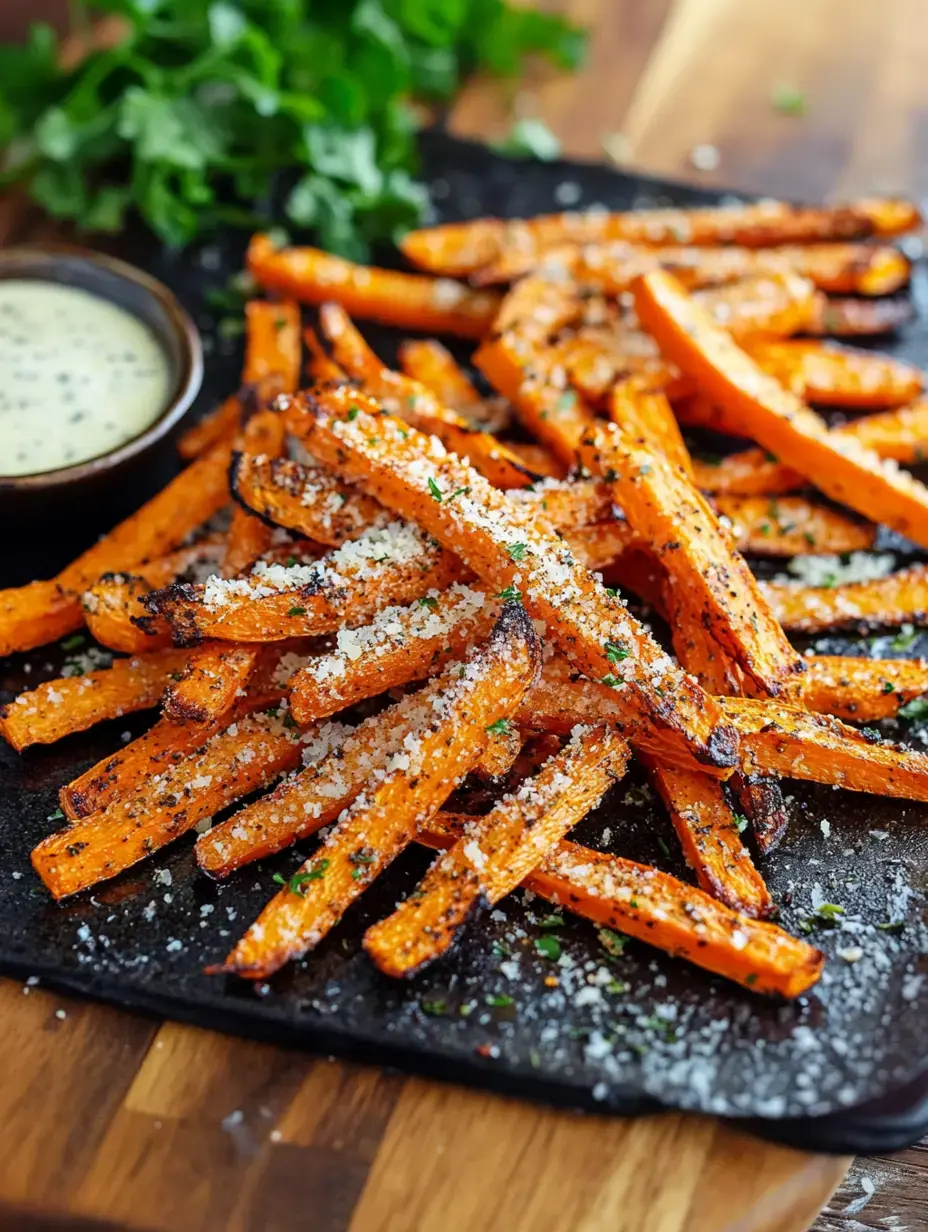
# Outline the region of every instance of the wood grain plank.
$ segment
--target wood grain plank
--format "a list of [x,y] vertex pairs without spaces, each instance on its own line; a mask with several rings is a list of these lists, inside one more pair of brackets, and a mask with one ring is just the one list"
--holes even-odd
[[857,1159],[847,1176],[813,1225],[811,1232],[921,1232],[928,1224],[928,1138],[921,1145],[893,1155]]

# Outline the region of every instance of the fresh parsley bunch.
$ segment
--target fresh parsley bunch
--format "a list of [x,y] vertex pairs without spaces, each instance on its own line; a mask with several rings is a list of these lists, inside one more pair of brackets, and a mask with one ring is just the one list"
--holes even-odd
[[31,196],[52,215],[87,230],[116,231],[134,210],[164,242],[181,246],[221,224],[253,225],[269,219],[272,201],[284,193],[284,211],[294,224],[314,228],[323,247],[357,259],[365,257],[368,241],[385,238],[422,220],[426,191],[416,180],[415,115],[410,102],[450,100],[465,75],[476,69],[515,75],[527,53],[542,53],[561,67],[574,68],[583,54],[583,35],[561,18],[489,0],[100,0],[82,13],[88,23],[106,15],[120,22],[123,36],[69,68],[60,67],[57,39],[49,26],[35,25],[25,46],[0,48],[0,183],[25,183]]

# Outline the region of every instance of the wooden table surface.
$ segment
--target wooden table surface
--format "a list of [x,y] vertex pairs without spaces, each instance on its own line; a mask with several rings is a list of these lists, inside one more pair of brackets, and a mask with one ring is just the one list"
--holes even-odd
[[[857,1162],[830,1201],[850,1162],[775,1149],[709,1120],[669,1116],[633,1122],[588,1118],[137,1017],[0,980],[0,1228],[287,1230],[393,1232],[470,1229],[545,1232],[795,1232],[917,1232],[928,1227],[928,1149]],[[876,190],[928,195],[928,36],[924,0],[571,0],[564,6],[593,32],[590,65],[577,78],[534,76],[519,88],[474,82],[461,96],[452,123],[464,135],[504,135],[516,115],[542,115],[570,154],[601,158],[604,142],[630,166],[749,191],[811,198]],[[781,85],[802,91],[804,115],[782,115],[772,103]],[[690,153],[701,144],[718,150],[717,170],[695,172]]]

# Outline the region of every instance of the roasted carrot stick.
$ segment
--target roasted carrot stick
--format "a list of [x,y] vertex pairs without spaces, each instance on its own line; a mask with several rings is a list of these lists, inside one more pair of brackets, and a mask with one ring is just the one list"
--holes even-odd
[[923,545],[928,545],[928,491],[921,483],[869,452],[852,439],[829,433],[823,421],[799,399],[758,368],[753,360],[707,318],[670,275],[663,272],[645,277],[635,287],[638,316],[652,330],[665,353],[698,383],[709,396],[727,405],[761,446],[786,459],[827,494],[877,522],[883,522]]
[[405,607],[390,606],[380,611],[368,625],[338,631],[336,649],[311,661],[292,679],[290,703],[295,719],[304,725],[342,710],[359,701],[432,674],[452,658],[460,656],[470,643],[487,635],[494,619],[494,606],[482,592],[459,583],[442,592],[432,591]]
[[693,456],[694,480],[701,491],[712,494],[745,497],[776,496],[790,492],[805,485],[804,476],[762,449],[753,448],[710,460]]
[[647,758],[650,779],[666,806],[687,862],[694,872],[699,887],[728,906],[754,918],[765,918],[773,913],[775,906],[767,888],[741,841],[739,823],[728,804],[718,782],[703,774],[661,765]]
[[178,452],[182,459],[190,461],[198,457],[214,446],[224,441],[230,441],[238,430],[242,416],[242,402],[240,393],[236,392],[226,399],[217,409],[202,417],[183,433],[178,442]]
[[840,584],[833,587],[811,587],[790,583],[763,583],[762,588],[769,604],[785,628],[796,631],[816,632],[834,628],[851,627],[863,631],[910,622],[921,623],[928,618],[928,566],[919,564],[878,579]]
[[781,202],[760,202],[747,205],[685,209],[660,209],[610,213],[600,210],[543,216],[527,220],[481,219],[408,232],[401,242],[402,251],[415,264],[430,271],[457,275],[468,274],[494,261],[508,249],[536,252],[560,243],[623,240],[655,246],[686,243],[696,245],[740,244],[754,247],[867,238],[874,235],[893,236],[921,226],[921,216],[915,204],[869,198],[850,205],[829,208],[796,206]]
[[434,394],[441,404],[473,421],[482,422],[485,417],[484,401],[473,383],[444,345],[436,340],[413,340],[402,342],[399,351],[400,364],[403,372],[429,389]]
[[392,508],[403,509],[501,594],[521,595],[530,613],[546,622],[551,637],[579,669],[596,678],[609,677],[629,715],[648,715],[669,749],[724,771],[734,758],[723,725],[718,727],[712,701],[685,677],[618,600],[576,562],[551,527],[536,514],[528,515],[486,482],[473,468],[446,454],[440,445],[376,410],[376,404],[333,388],[315,398],[301,435],[307,448],[334,470]]
[[815,336],[853,337],[878,335],[896,331],[909,322],[915,313],[910,297],[869,300],[854,298],[829,297],[819,292],[800,331]]
[[924,385],[922,373],[912,365],[892,357],[812,340],[773,341],[758,338],[744,347],[762,369],[800,396],[813,403],[859,409],[881,409],[901,406],[917,397]]
[[493,324],[492,335],[514,334],[527,343],[536,344],[544,341],[580,318],[584,310],[584,304],[577,287],[565,280],[532,275],[520,280],[505,294]]
[[[564,478],[567,473],[567,469],[561,461],[555,457],[553,453],[543,445],[511,440],[505,442],[506,446],[530,472],[543,478]],[[522,491],[527,489],[511,489],[511,491]]]
[[603,727],[578,730],[564,750],[550,759],[535,776],[501,801],[483,818],[475,819],[447,852],[437,858],[414,892],[389,917],[367,929],[363,946],[380,970],[396,978],[408,977],[446,952],[481,898],[493,905],[517,886],[578,821],[598,804],[609,787],[624,774],[630,752],[621,737]]
[[114,660],[111,667],[44,682],[35,689],[21,694],[0,709],[0,735],[18,752],[31,745],[52,743],[72,733],[86,729],[101,721],[156,706],[166,686],[184,669],[188,652],[170,649],[146,655]]
[[510,772],[521,754],[523,743],[521,734],[514,726],[503,730],[493,732],[490,740],[472,768],[472,774],[484,780],[501,779]]
[[882,660],[844,656],[807,656],[807,670],[799,696],[803,705],[808,709],[853,722],[871,722],[894,716],[901,706],[928,692],[928,664],[923,660],[890,659]]
[[613,499],[610,485],[599,479],[549,479],[536,484],[531,489],[509,492],[506,497],[519,508],[530,512],[536,511],[550,524],[559,529],[579,528],[610,520],[613,515]]
[[773,338],[787,338],[806,329],[813,320],[823,295],[810,280],[791,271],[777,274],[755,275],[726,285],[693,291],[693,298],[710,316],[715,323],[739,339],[754,336]]
[[518,458],[491,434],[475,428],[464,417],[442,405],[426,386],[386,367],[369,347],[344,310],[335,304],[326,303],[320,311],[320,324],[338,362],[366,391],[399,417],[421,431],[436,434],[448,449],[468,459],[497,487],[517,488],[526,486],[532,479]]
[[32,864],[55,899],[64,898],[117,875],[241,797],[266,784],[299,762],[300,744],[294,734],[273,717],[253,715],[214,736],[200,752],[171,767],[127,800],[121,800],[47,837],[32,852]]
[[928,458],[928,401],[920,400],[908,406],[862,417],[835,430],[842,434],[854,437],[866,448],[871,449],[881,457],[907,464],[919,463]]
[[249,679],[258,655],[258,646],[232,646],[220,644],[199,647],[188,656],[189,662],[181,677],[168,685],[164,698],[164,714],[173,722],[203,724],[221,716],[233,705],[237,695]]
[[[222,577],[232,577],[248,568],[268,551],[272,542],[272,529],[240,504],[234,509],[227,537],[225,554],[222,565]],[[238,450],[271,458],[279,458],[285,451],[285,428],[283,416],[274,410],[263,410],[251,417],[235,442]]]
[[301,346],[300,333],[300,312],[298,304],[290,300],[271,302],[251,299],[245,306],[246,342],[243,380],[246,384],[260,381],[273,374],[281,381],[280,393],[293,393],[300,385]]
[[214,578],[199,586],[179,582],[140,597],[144,608],[156,620],[166,621],[177,643],[191,645],[209,636],[223,641],[268,642],[333,632],[345,624],[363,623],[392,602],[411,602],[432,588],[442,589],[462,575],[462,566],[454,556],[431,543],[412,524],[393,522],[382,529],[373,528],[309,565],[283,565],[258,562],[247,577],[225,580]]
[[251,978],[264,978],[291,959],[315,947],[349,906],[407,844],[415,838],[417,826],[430,818],[471,767],[488,741],[488,729],[515,710],[540,665],[540,648],[530,619],[521,607],[508,603],[488,640],[469,655],[463,670],[457,665],[449,666],[442,675],[441,706],[433,711],[408,746],[403,765],[375,771],[368,789],[344,814],[319,849],[282,892],[275,897],[229,955],[221,969]]
[[692,479],[692,462],[665,393],[653,387],[647,376],[642,375],[629,378],[613,387],[609,400],[609,417],[629,437],[668,462],[672,467],[680,469],[687,478]]
[[433,279],[420,275],[361,266],[310,247],[276,249],[268,236],[257,234],[250,241],[246,260],[250,272],[264,289],[287,295],[301,302],[315,304],[334,300],[353,315],[417,331],[453,334],[469,338],[479,338],[489,329],[499,305],[499,296],[491,292],[480,292],[448,279]]
[[793,556],[811,553],[829,553],[836,554],[873,548],[877,529],[873,525],[848,516],[830,507],[803,497],[786,495],[781,497],[744,497],[718,496],[714,502],[717,512],[729,519],[740,550],[749,554],[768,556]]
[[594,429],[581,440],[580,461],[592,472],[610,481],[616,503],[623,509],[631,527],[650,546],[675,581],[692,592],[693,603],[699,606],[702,621],[726,652],[734,658],[757,685],[770,695],[794,695],[797,687],[794,677],[804,669],[802,659],[792,648],[763,598],[755,578],[704,498],[680,470],[674,468],[659,455],[639,445],[614,425]]

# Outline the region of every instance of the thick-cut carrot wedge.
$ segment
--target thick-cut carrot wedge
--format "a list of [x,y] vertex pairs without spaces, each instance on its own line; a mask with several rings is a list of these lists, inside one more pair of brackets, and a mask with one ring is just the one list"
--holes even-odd
[[401,344],[399,351],[400,364],[403,372],[429,389],[437,398],[441,404],[473,421],[482,422],[485,417],[484,401],[473,383],[444,345],[436,340],[408,340]]
[[[240,504],[234,509],[227,537],[225,554],[222,565],[222,577],[232,577],[248,568],[268,551],[272,542],[272,529]],[[284,417],[274,410],[262,410],[251,417],[236,441],[237,449],[270,458],[280,457],[286,450]]]
[[881,578],[832,586],[811,587],[790,583],[763,583],[762,588],[768,602],[783,626],[792,631],[817,632],[835,628],[850,627],[863,631],[910,622],[923,623],[928,619],[928,566],[919,564]]
[[305,303],[318,304],[329,301],[340,303],[353,315],[408,329],[478,338],[489,330],[499,305],[499,296],[491,292],[480,292],[448,279],[434,279],[420,275],[361,266],[311,247],[296,247],[277,250],[267,236],[258,234],[251,239],[246,259],[249,270],[261,286]]
[[724,773],[736,756],[711,700],[682,673],[616,597],[575,561],[565,544],[537,512],[526,513],[464,463],[446,454],[438,441],[427,438],[377,410],[373,401],[350,396],[344,389],[329,389],[314,399],[301,435],[307,448],[345,478],[355,482],[390,508],[403,509],[503,596],[522,596],[530,614],[545,621],[550,636],[579,669],[598,679],[609,677],[629,715],[647,716],[655,725],[655,739],[680,756],[688,755]]
[[614,387],[609,398],[609,417],[629,437],[668,462],[672,467],[679,468],[687,478],[692,479],[692,462],[665,393],[653,387],[646,376],[629,377]]
[[644,324],[651,329],[666,354],[703,387],[708,396],[726,405],[754,439],[780,457],[789,458],[790,464],[828,495],[877,522],[882,522],[928,547],[928,491],[921,483],[850,439],[829,432],[823,421],[793,394],[768,375],[697,307],[673,278],[662,271],[638,281],[635,290],[637,311]]
[[183,460],[193,460],[220,442],[232,439],[239,427],[242,415],[242,405],[240,393],[236,392],[225,400],[217,409],[204,416],[185,431],[178,441],[178,452]]
[[495,261],[508,250],[538,252],[564,242],[582,243],[621,240],[656,246],[673,244],[766,246],[868,238],[875,235],[894,236],[921,226],[921,216],[915,204],[868,198],[852,205],[826,208],[798,206],[775,201],[732,206],[685,209],[654,209],[614,213],[598,210],[542,216],[527,220],[481,219],[408,232],[401,241],[401,250],[414,264],[433,272],[460,275],[471,273]]
[[442,686],[439,704],[408,744],[401,765],[388,765],[374,774],[368,788],[343,815],[318,850],[282,892],[275,897],[229,955],[222,969],[251,978],[264,978],[289,960],[315,947],[360,894],[416,835],[417,827],[430,818],[472,766],[489,740],[488,730],[515,710],[540,665],[541,650],[530,619],[521,607],[507,603],[489,639],[470,653],[464,666],[450,664],[438,679]]
[[741,760],[744,770],[804,779],[872,794],[924,801],[928,800],[928,754],[914,752],[883,742],[871,733],[863,733],[831,716],[810,713],[798,707],[744,698],[723,698],[718,700],[724,712],[737,726],[742,738]]
[[483,818],[475,819],[452,847],[435,861],[419,885],[389,917],[366,930],[364,948],[380,970],[396,979],[410,976],[449,950],[459,931],[482,898],[493,905],[518,885],[579,820],[598,804],[609,787],[624,774],[630,752],[623,739],[604,727],[580,729],[567,746]]
[[521,754],[523,744],[521,733],[515,728],[511,727],[503,731],[493,732],[492,737],[472,768],[472,773],[479,778],[486,780],[501,779],[510,772]]
[[775,909],[774,903],[740,838],[739,824],[728,803],[718,782],[703,774],[660,765],[648,758],[650,778],[666,806],[687,862],[694,872],[699,887],[730,907],[754,918],[767,918]]
[[0,735],[18,752],[31,745],[52,743],[71,733],[84,730],[101,721],[156,706],[167,684],[185,668],[186,651],[170,649],[146,655],[114,660],[111,667],[45,682],[33,690],[21,694],[0,709]]
[[164,698],[164,715],[175,723],[206,723],[224,714],[234,703],[236,696],[249,679],[258,655],[258,648],[254,646],[229,646],[221,644],[199,647],[189,657],[189,662],[180,679],[168,685]]
[[43,840],[32,852],[32,865],[54,897],[60,899],[84,890],[121,872],[193,828],[199,822],[270,781],[300,762],[300,740],[276,719],[265,715],[249,717],[213,737],[199,753],[192,755],[145,784],[139,792],[81,820]]
[[272,374],[280,379],[282,393],[292,393],[299,387],[301,354],[299,305],[292,301],[273,302],[253,300],[245,305],[246,341],[243,380],[246,384],[260,381]]
[[526,486],[532,480],[519,459],[489,433],[473,427],[466,418],[443,405],[425,385],[384,366],[339,305],[326,303],[320,311],[320,324],[338,362],[366,391],[399,417],[421,431],[436,434],[448,449],[467,459],[497,487],[518,488]]
[[140,600],[151,591],[192,570],[218,565],[224,552],[222,544],[211,541],[178,550],[139,566],[131,572],[106,574],[83,594],[81,602],[88,627],[97,640],[113,649],[126,653],[140,653],[170,645],[170,629],[165,623],[151,618]]
[[376,501],[341,481],[325,468],[308,466],[286,459],[235,453],[230,468],[230,489],[237,502],[270,525],[294,530],[317,542],[338,547],[371,528],[387,526],[392,516]]
[[738,339],[754,336],[773,338],[787,338],[806,329],[813,320],[819,303],[824,297],[810,280],[792,272],[776,274],[756,275],[722,286],[693,291],[693,297],[708,313],[715,323]]
[[888,299],[832,298],[818,292],[817,298],[799,332],[815,336],[854,337],[879,335],[896,331],[912,320],[915,310],[910,297]]
[[928,458],[928,400],[920,400],[907,406],[860,418],[834,431],[856,438],[865,448],[871,449],[881,457],[907,464],[921,463]]
[[718,496],[714,502],[718,513],[729,519],[740,550],[749,554],[769,556],[792,556],[813,553],[827,553],[836,554],[873,548],[877,529],[873,525],[848,516],[830,507],[800,496],[766,497],[746,497]]
[[595,421],[593,414],[574,389],[568,387],[566,372],[562,366],[552,361],[544,351],[515,332],[505,332],[484,343],[473,356],[474,363],[489,381],[512,405],[520,421],[563,463],[569,467],[575,463],[577,445],[582,435]]
[[822,405],[862,409],[882,409],[900,406],[915,399],[925,386],[920,369],[893,357],[811,340],[773,341],[759,338],[745,345],[745,349],[765,371],[806,400]]
[[357,628],[339,630],[335,650],[310,661],[291,681],[291,708],[297,721],[304,725],[335,713],[363,699],[429,675],[490,631],[496,608],[481,591],[457,583],[444,592],[431,591],[406,607],[389,606],[378,613],[371,623]]
[[806,661],[808,670],[802,685],[800,700],[806,708],[853,722],[871,722],[894,716],[901,706],[928,692],[928,664],[923,660],[875,660],[859,657],[837,656],[809,656]]
[[854,244],[835,244],[788,246],[760,250],[734,246],[710,248],[668,246],[650,249],[623,241],[599,245],[567,245],[536,254],[513,251],[475,276],[479,285],[506,283],[533,271],[547,277],[571,278],[581,285],[591,287],[610,295],[619,295],[630,288],[635,279],[654,270],[665,270],[690,290],[766,274],[793,273],[809,279],[819,290],[843,294],[886,295],[908,283],[911,264],[897,248]]
[[752,573],[733,545],[730,533],[722,526],[708,504],[683,473],[657,454],[640,445],[614,425],[595,428],[581,440],[580,460],[588,469],[610,481],[616,503],[623,509],[631,527],[648,543],[676,583],[690,591],[705,627],[765,693],[795,695],[795,676],[803,670],[803,659],[793,650],[767,605]]
[[332,632],[344,625],[363,623],[392,602],[411,602],[432,588],[443,589],[462,575],[463,567],[454,556],[431,543],[414,526],[394,521],[382,529],[373,528],[311,564],[285,565],[258,562],[247,577],[225,580],[213,578],[203,585],[177,583],[141,596],[143,607],[152,616],[167,622],[177,643],[191,645],[210,636],[222,641],[271,642]]

